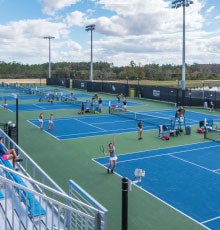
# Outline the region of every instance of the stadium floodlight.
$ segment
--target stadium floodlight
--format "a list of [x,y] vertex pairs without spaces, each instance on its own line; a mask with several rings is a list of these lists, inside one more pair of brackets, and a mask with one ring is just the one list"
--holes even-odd
[[90,70],[90,81],[93,81],[93,38],[92,33],[94,29],[95,31],[95,24],[90,24],[92,25],[87,25],[85,28],[86,31],[88,31],[86,32],[91,31],[91,55]]
[[184,101],[185,95],[185,87],[186,75],[185,54],[185,8],[193,4],[193,1],[187,0],[176,0],[172,2],[172,8],[178,9],[177,8],[183,7],[183,35],[182,58],[182,79],[181,83],[182,91],[182,97]]
[[52,39],[56,38],[52,36],[45,36],[44,39],[48,39],[49,41],[49,61],[48,74],[48,78],[51,78],[51,39]]

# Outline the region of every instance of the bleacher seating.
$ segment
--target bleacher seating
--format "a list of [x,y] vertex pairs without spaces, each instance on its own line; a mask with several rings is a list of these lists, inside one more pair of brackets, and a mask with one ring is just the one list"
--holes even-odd
[[[46,212],[41,206],[39,203],[39,202],[31,193],[27,193],[23,190],[19,191],[18,187],[16,191],[20,194],[21,200],[23,203],[27,205],[30,217],[37,217],[41,215],[45,215],[46,213]],[[15,181],[17,183],[26,187],[28,187],[22,179],[21,177],[13,173],[5,172],[6,176],[11,180]],[[9,161],[7,160],[0,160],[0,164],[2,164],[11,169],[13,169],[13,167]],[[27,201],[28,199],[28,204],[26,203]]]
[[4,198],[4,194],[0,191],[0,199],[3,199]]

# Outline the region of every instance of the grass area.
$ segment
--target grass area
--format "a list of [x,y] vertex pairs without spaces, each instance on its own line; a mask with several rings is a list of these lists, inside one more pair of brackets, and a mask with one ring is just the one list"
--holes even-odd
[[[67,192],[68,180],[72,179],[96,199],[105,207],[109,210],[108,219],[108,229],[112,229],[117,230],[121,229],[121,178],[116,175],[107,174],[104,168],[92,161],[93,158],[102,157],[98,149],[100,143],[106,144],[110,142],[113,137],[110,135],[59,141],[51,136],[28,123],[27,120],[32,119],[37,119],[40,111],[36,112],[19,112],[19,144],[26,153],[60,186]],[[203,229],[202,227],[193,221],[144,191],[133,186],[132,192],[129,192],[128,229],[133,230],[142,230],[146,229],[157,230],[169,230],[174,229],[183,230],[188,229],[192,230]],[[203,141],[203,136],[195,133],[196,127],[192,127],[192,134],[175,138],[171,138],[169,142],[162,141],[157,138],[158,130],[150,131],[144,131],[144,141],[137,141],[137,132],[125,133],[116,135],[117,154],[122,154],[167,147],[200,142]],[[138,110],[171,109],[174,105],[163,103],[144,100],[140,101],[146,105],[132,108],[134,110]],[[78,116],[78,110],[60,110],[52,111],[44,111],[45,117],[49,117],[49,113],[53,112],[55,117],[61,117]],[[0,108],[0,122],[4,123],[10,120],[15,121],[15,114]],[[110,97],[103,94],[102,99]],[[140,102],[137,98],[136,102]],[[104,112],[108,112],[107,108]]]

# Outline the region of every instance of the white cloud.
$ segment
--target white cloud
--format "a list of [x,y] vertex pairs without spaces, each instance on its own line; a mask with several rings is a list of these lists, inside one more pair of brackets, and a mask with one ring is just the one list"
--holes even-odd
[[206,13],[209,14],[212,12],[213,12],[213,11],[215,8],[215,6],[212,6],[206,10]]
[[68,15],[67,16],[65,20],[68,26],[68,27],[75,26],[84,26],[85,20],[87,20],[86,17],[87,16],[83,13],[79,11],[75,11],[73,12]]
[[[85,7],[69,13],[57,15],[47,19],[23,20],[9,23],[5,25],[0,25],[0,34],[1,44],[0,55],[5,60],[22,62],[27,63],[42,63],[48,61],[48,41],[41,39],[45,36],[55,36],[51,43],[52,51],[52,62],[63,61],[90,61],[90,38],[84,27],[87,24],[96,24],[93,38],[94,54],[94,61],[107,61],[119,65],[127,65],[132,59],[137,63],[157,63],[161,64],[170,63],[181,64],[182,58],[182,8],[176,9],[172,9],[168,1],[158,0],[159,1],[151,0],[146,1],[140,0],[97,0],[95,8]],[[198,0],[194,0],[195,3],[186,8],[186,62],[191,63],[196,62],[200,63],[215,62],[219,60],[218,53],[220,53],[218,42],[220,40],[219,29],[208,33],[205,29],[208,20],[203,13],[204,2]],[[44,9],[49,8],[54,12],[67,6],[76,3],[76,1],[57,1],[42,1],[44,4]],[[105,8],[105,14],[100,13],[100,6]],[[92,11],[92,15],[87,13]]]
[[214,18],[217,20],[219,20],[220,19],[220,15],[219,15]]
[[[106,38],[95,42],[94,46],[96,50],[97,58],[102,58],[105,56],[113,62],[124,65],[132,60],[136,60],[137,64],[139,59],[143,63],[149,62],[166,63],[181,63],[182,47],[182,32],[183,28],[182,19],[182,8],[176,9],[172,9],[168,3],[163,1],[141,1],[137,0],[125,1],[118,1],[100,0],[99,3],[103,4],[104,8],[113,10],[117,13],[110,17],[100,17],[95,19],[96,31],[106,36]],[[201,10],[204,5],[197,0],[195,0],[192,6],[186,8],[186,39],[191,41],[190,32],[197,34],[201,34],[205,19],[201,14]],[[196,39],[192,42],[196,45]]]
[[[10,62],[11,60],[19,62],[32,63],[35,61],[38,63],[46,62],[47,58],[40,59],[43,57],[48,57],[48,43],[42,38],[49,35],[53,36],[57,39],[62,39],[67,37],[69,32],[68,31],[65,24],[61,23],[55,23],[41,19],[38,20],[22,20],[15,22],[11,22],[6,25],[0,25],[0,38],[2,41],[2,45],[0,51],[0,56],[5,58]],[[57,43],[54,40],[53,43]]]
[[50,15],[54,15],[57,11],[61,10],[66,7],[70,6],[77,3],[77,2],[81,0],[39,0],[39,1],[42,5],[43,8],[42,9],[43,13]]

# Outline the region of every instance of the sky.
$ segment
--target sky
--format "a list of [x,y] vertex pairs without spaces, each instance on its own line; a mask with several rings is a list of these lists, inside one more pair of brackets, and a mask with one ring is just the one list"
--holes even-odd
[[[90,62],[91,58],[91,31],[86,31],[85,26],[95,24],[95,29],[92,33],[93,41],[93,62],[106,62],[111,63],[115,66],[124,66],[129,65],[131,61],[140,66],[147,64],[167,64],[178,65],[182,63],[183,33],[183,8],[172,9],[172,1],[168,0],[0,0],[0,62],[4,62],[8,63],[15,62],[23,64],[36,64],[47,63],[49,59],[49,40],[43,38],[46,36],[51,36],[55,38],[50,40],[51,53],[51,62]],[[185,8],[185,59],[187,64],[207,64],[220,63],[220,0],[193,0],[193,4]]]

